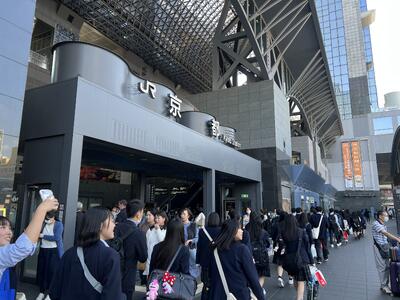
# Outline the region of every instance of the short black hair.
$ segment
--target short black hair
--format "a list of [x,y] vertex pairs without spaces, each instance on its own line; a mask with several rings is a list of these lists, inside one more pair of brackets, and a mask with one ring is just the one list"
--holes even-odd
[[12,227],[11,224],[10,220],[6,217],[2,216],[0,216],[0,226],[8,226]]
[[316,209],[317,212],[322,212],[322,207],[321,206],[317,206]]
[[144,203],[142,200],[138,199],[132,199],[127,203],[126,210],[127,216],[128,218],[132,218],[135,217],[138,212],[144,209]]
[[380,210],[378,211],[377,212],[377,218],[378,218],[386,212],[387,213],[386,211]]
[[302,208],[301,207],[297,207],[295,210],[297,214],[303,213],[302,212]]
[[111,220],[112,216],[110,211],[104,208],[98,207],[93,207],[88,210],[84,215],[83,221],[80,232],[78,233],[77,246],[84,247],[82,248],[88,247],[94,244],[100,240],[100,234],[101,228],[103,223],[107,221],[108,219]]
[[214,212],[213,212],[209,214],[207,224],[208,227],[219,227],[220,225],[220,218],[218,213]]

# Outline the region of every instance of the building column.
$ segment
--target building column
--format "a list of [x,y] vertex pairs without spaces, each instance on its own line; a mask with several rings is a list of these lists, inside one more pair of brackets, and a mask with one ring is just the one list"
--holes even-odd
[[212,212],[215,212],[215,170],[213,169],[209,169],[211,170],[207,170],[203,171],[203,207],[205,215],[207,215]]
[[[76,219],[77,205],[79,194],[80,173],[83,144],[83,136],[81,135],[73,134],[70,140],[70,144],[65,147],[63,158],[63,164],[60,179],[60,196],[65,195],[64,201],[59,201],[65,203],[64,206],[59,208],[64,215],[64,248],[67,249],[74,245]],[[61,208],[65,209],[62,212]]]
[[140,173],[139,175],[138,173],[139,185],[139,199],[145,202],[146,184],[146,177],[144,173]]

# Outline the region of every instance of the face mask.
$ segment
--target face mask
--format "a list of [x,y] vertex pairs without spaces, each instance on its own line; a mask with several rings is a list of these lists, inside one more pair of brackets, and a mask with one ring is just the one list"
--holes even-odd
[[45,219],[45,223],[47,224],[51,224],[51,220],[49,219]]
[[384,222],[388,222],[389,221],[389,217],[385,216],[384,218]]
[[248,215],[252,212],[248,210],[246,212]]

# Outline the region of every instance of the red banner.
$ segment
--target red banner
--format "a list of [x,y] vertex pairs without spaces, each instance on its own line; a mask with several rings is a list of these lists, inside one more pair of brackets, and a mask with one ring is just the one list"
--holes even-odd
[[361,152],[360,147],[360,142],[358,141],[355,141],[351,142],[351,148],[353,167],[354,183],[355,188],[363,188],[362,166]]
[[350,143],[348,142],[343,142],[342,145],[342,152],[344,168],[344,170],[345,188],[353,188],[353,179],[352,164],[351,160]]

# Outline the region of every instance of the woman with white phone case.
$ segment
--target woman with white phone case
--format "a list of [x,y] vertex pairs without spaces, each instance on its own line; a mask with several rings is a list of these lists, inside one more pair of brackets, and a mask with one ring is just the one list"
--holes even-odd
[[[8,295],[12,297],[12,290],[13,283],[9,281],[14,277],[9,275],[16,264],[34,253],[41,229],[42,224],[47,212],[57,209],[59,204],[56,198],[52,198],[44,201],[37,208],[28,226],[25,230],[13,244],[10,243],[12,235],[11,224],[7,218],[3,218],[0,224],[0,280],[8,280],[5,286],[10,286],[9,290],[0,291],[1,296]],[[7,278],[3,278],[4,273]]]

